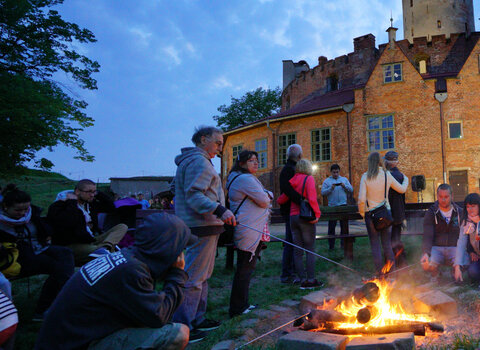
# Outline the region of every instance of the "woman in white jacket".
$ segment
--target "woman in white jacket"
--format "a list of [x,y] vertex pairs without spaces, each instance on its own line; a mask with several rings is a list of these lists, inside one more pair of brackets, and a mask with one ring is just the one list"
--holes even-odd
[[[387,260],[392,264],[392,268],[394,267],[395,259],[391,243],[391,232],[389,227],[379,231],[375,230],[370,214],[371,211],[385,204],[388,209],[390,209],[390,205],[388,201],[388,192],[391,186],[396,191],[400,193],[405,193],[408,186],[408,179],[405,175],[402,185],[389,172],[385,170],[379,152],[373,152],[368,157],[368,171],[362,175],[358,199],[358,205],[359,213],[364,217],[369,238],[374,262],[377,273],[380,274],[383,266],[382,251],[382,247]],[[385,181],[386,183],[386,192],[385,189]]]
[[248,295],[250,282],[261,247],[261,240],[263,231],[268,222],[273,194],[265,189],[255,175],[258,169],[258,154],[253,151],[244,150],[238,156],[227,180],[227,184],[230,210],[235,213],[237,222],[244,224],[255,229],[255,230],[239,225],[235,226],[234,241],[237,250],[237,264],[232,287],[229,312],[230,318],[250,311],[255,307],[249,304]]

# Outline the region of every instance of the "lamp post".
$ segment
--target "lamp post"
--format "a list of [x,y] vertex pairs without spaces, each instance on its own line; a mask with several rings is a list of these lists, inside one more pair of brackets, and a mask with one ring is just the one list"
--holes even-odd
[[447,183],[446,169],[445,162],[445,157],[444,136],[444,127],[443,108],[443,104],[447,98],[448,96],[447,92],[436,92],[434,95],[435,99],[439,102],[440,110],[440,120],[441,142],[441,147],[442,163],[443,179],[443,183]]
[[347,134],[348,154],[348,162],[349,180],[351,183],[352,179],[351,158],[351,149],[350,128],[350,118],[349,113],[353,110],[354,106],[354,103],[347,103],[342,105],[342,109],[345,113],[346,111],[347,123]]

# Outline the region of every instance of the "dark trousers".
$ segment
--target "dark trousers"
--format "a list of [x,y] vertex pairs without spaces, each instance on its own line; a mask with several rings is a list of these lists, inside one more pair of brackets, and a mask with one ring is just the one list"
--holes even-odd
[[27,244],[23,244],[19,250],[20,252],[18,260],[21,266],[21,276],[25,277],[42,274],[49,275],[42,288],[36,307],[35,312],[41,314],[45,312],[51,305],[63,286],[74,273],[74,260],[72,251],[68,248],[59,246],[51,246],[40,254],[35,255],[31,246]]
[[[331,236],[335,236],[335,230],[337,222],[337,220],[329,220],[328,223],[328,235]],[[340,234],[342,235],[346,235],[348,231],[348,220],[338,220],[340,223]],[[329,250],[333,250],[335,246],[335,239],[330,239],[328,240],[329,244]],[[341,245],[343,248],[344,244],[344,239],[341,239]]]
[[[307,222],[300,218],[298,214],[291,217],[291,224],[293,240],[294,244],[303,248],[309,251],[315,252],[316,225]],[[305,252],[306,258],[305,268],[303,264],[303,257],[304,251],[298,248],[294,248],[294,260],[296,273],[300,280],[305,280],[305,275],[308,280],[313,281],[315,278],[315,255]]]
[[249,301],[249,287],[251,278],[257,262],[258,255],[261,250],[261,246],[259,243],[254,256],[252,256],[251,252],[237,250],[237,264],[232,286],[230,301],[229,315],[232,317],[241,314],[250,306]]
[[467,271],[470,278],[473,282],[479,282],[480,280],[480,261],[473,262],[473,260],[468,267]]
[[[293,278],[294,274],[293,249],[291,245],[283,243],[282,267],[281,281],[286,282],[289,278]],[[285,240],[288,242],[293,243],[291,227],[290,226],[290,218],[289,214],[284,216],[285,224]]]
[[396,224],[392,225],[391,233],[391,237],[392,247],[394,253],[395,259],[395,265],[398,267],[403,267],[407,266],[406,258],[406,254],[405,252],[403,243],[401,242],[401,238],[402,224],[400,223],[401,224]]
[[377,231],[374,226],[369,213],[367,212],[365,215],[365,221],[368,234],[370,242],[372,253],[374,263],[377,274],[380,274],[384,264],[382,256],[382,247],[384,253],[387,260],[393,263],[392,269],[394,268],[395,260],[391,242],[391,233],[390,228],[386,228],[380,231]]

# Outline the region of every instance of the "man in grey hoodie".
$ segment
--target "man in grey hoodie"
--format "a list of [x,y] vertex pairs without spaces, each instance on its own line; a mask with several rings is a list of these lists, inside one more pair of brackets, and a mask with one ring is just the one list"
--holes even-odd
[[175,214],[181,218],[189,227],[194,235],[198,235],[199,241],[187,247],[185,258],[186,264],[185,271],[189,274],[189,279],[185,285],[185,300],[174,315],[174,321],[185,324],[191,329],[190,336],[190,342],[199,341],[205,336],[205,332],[219,327],[219,322],[205,318],[208,293],[208,280],[213,272],[217,242],[220,234],[224,232],[224,223],[236,225],[235,216],[231,211],[225,208],[225,200],[221,180],[210,160],[221,153],[223,148],[223,140],[222,131],[214,127],[198,127],[192,137],[195,147],[182,148],[180,155],[175,158],[177,169],[174,186],[175,190]]

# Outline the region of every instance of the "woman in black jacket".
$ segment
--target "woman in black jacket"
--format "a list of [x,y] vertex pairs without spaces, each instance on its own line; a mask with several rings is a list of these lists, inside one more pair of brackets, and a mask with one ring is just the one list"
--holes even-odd
[[[51,233],[49,227],[41,216],[39,208],[31,205],[31,198],[29,194],[20,190],[15,185],[9,184],[2,192],[3,198],[0,211],[0,269],[7,277],[17,276],[24,277],[41,274],[49,275],[43,286],[34,315],[34,320],[43,320],[43,316],[63,286],[74,272],[73,252],[68,248],[50,245]],[[18,256],[16,263],[20,264],[19,271],[12,259],[13,249],[12,243],[16,245]]]

